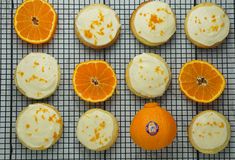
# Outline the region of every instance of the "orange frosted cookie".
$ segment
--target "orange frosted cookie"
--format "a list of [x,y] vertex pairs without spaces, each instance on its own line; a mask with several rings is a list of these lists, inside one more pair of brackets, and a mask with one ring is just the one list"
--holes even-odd
[[199,47],[204,48],[212,48],[217,46],[223,42],[223,41],[227,36],[229,32],[230,24],[229,17],[221,7],[213,3],[206,2],[198,5],[192,8],[192,9],[187,15],[185,22],[185,31],[188,38],[192,43]]
[[111,147],[115,142],[117,138],[118,134],[118,123],[115,117],[111,113],[101,109],[90,109],[90,110],[84,113],[80,118],[78,122],[77,128],[77,132],[76,132],[78,140],[87,148],[91,150],[98,151],[106,150],[107,149]]
[[158,1],[148,1],[140,4],[140,5],[132,14],[130,22],[131,28],[132,31],[135,37],[142,43],[149,46],[157,46],[166,43],[172,36],[175,33],[176,29],[176,22],[175,15],[168,4]]
[[36,99],[40,99],[48,97],[54,93],[58,86],[60,81],[60,68],[56,60],[51,56],[47,54],[43,53],[30,53],[21,60],[18,65],[15,71],[15,77],[14,75],[15,82],[17,87],[21,93],[29,98]]
[[19,140],[24,146],[30,149],[35,150],[44,150],[56,143],[61,136],[62,135],[63,123],[60,114],[57,109],[52,106],[48,104],[40,103],[34,103],[36,104],[32,104],[25,108],[20,113],[17,118],[16,125],[16,133]]
[[224,116],[220,113],[215,111],[209,110],[201,112],[193,118],[188,130],[188,132],[189,140],[193,147],[197,149],[199,151],[206,154],[215,154],[221,151],[228,145],[230,138],[231,132],[230,125],[226,117]]
[[83,44],[87,46],[95,49],[99,49],[108,47],[115,43],[119,35],[121,26],[120,23],[119,18],[115,12],[114,10],[107,6],[102,4],[94,4],[87,6],[78,13],[75,20],[75,30],[78,37]]
[[144,53],[134,57],[132,61],[128,64],[126,71],[126,82],[128,86],[128,87],[135,95],[146,98],[153,98],[157,97],[162,96],[168,87],[170,83],[171,77],[171,72],[168,65],[162,57],[156,54],[150,53]]

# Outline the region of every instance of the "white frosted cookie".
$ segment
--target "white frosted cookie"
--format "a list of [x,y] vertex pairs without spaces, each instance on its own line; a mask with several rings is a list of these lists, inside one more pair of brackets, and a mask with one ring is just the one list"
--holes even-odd
[[119,18],[115,12],[114,10],[107,6],[102,4],[93,4],[88,6],[87,6],[78,13],[75,20],[75,28],[76,34],[82,43],[87,46],[96,49],[100,49],[108,47],[115,43],[119,35],[121,27]]
[[162,57],[156,54],[150,53],[142,53],[144,54],[137,55],[129,64],[126,70],[126,81],[129,88],[132,92],[138,96],[140,96],[146,98],[153,98],[158,97],[163,95],[169,85],[171,77],[171,73],[169,68],[167,64]]
[[25,108],[20,113],[17,118],[16,125],[16,133],[19,140],[24,146],[30,149],[35,150],[44,150],[56,143],[61,136],[62,135],[63,125],[62,119],[59,112],[52,106],[48,104],[40,103],[34,103],[36,104],[32,104]]
[[21,93],[29,98],[36,99],[40,99],[48,97],[54,93],[57,88],[59,84],[60,78],[60,68],[56,60],[51,56],[47,54],[43,53],[30,53],[21,60],[18,65],[15,72],[15,82],[17,87]]
[[132,32],[139,41],[146,45],[151,46],[157,46],[167,42],[172,36],[175,33],[176,29],[176,22],[175,15],[172,11],[169,5],[163,2],[157,1],[148,1],[140,4],[140,5],[132,14],[130,23]]
[[107,149],[111,147],[115,142],[117,138],[118,134],[118,123],[115,117],[111,113],[101,109],[90,109],[90,110],[84,113],[80,118],[78,122],[77,128],[77,132],[76,132],[78,140],[87,148],[91,150],[98,151],[106,150]]
[[193,118],[188,130],[188,134],[190,142],[194,148],[203,153],[210,154],[214,154],[219,152],[225,148],[228,144],[230,139],[231,130],[230,129],[230,125],[228,121],[225,116],[224,116],[218,112],[210,110],[208,110],[200,113]]
[[187,15],[185,22],[185,31],[188,38],[192,43],[201,48],[212,48],[217,46],[223,42],[223,41],[227,36],[229,32],[230,24],[229,18],[223,9],[219,6],[213,3],[205,2],[207,3],[202,3],[192,8],[192,9]]

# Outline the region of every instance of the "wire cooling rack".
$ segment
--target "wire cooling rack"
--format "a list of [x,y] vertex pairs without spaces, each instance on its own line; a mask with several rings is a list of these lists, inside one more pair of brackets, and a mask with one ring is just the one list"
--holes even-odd
[[[219,47],[215,49],[198,49],[186,39],[183,25],[186,13],[193,6],[203,1],[198,0],[166,0],[176,14],[177,22],[177,31],[173,38],[167,44],[156,48],[152,48],[142,45],[135,39],[131,33],[129,25],[130,16],[133,11],[142,1],[136,0],[104,0],[100,1],[86,0],[49,0],[53,5],[58,14],[58,24],[54,38],[48,44],[40,45],[32,45],[25,42],[18,38],[13,27],[13,17],[16,9],[23,0],[0,0],[0,7],[1,16],[0,27],[1,36],[0,75],[0,101],[1,105],[0,110],[0,159],[82,159],[147,159],[235,159],[235,29],[234,25],[235,17],[235,2],[232,0],[219,0],[213,1],[220,5],[225,9],[229,16],[231,24],[230,33],[226,41]],[[31,52],[44,52],[54,56],[58,61],[61,67],[61,83],[59,88],[53,96],[40,102],[45,102],[56,106],[63,116],[64,126],[63,136],[53,147],[45,151],[32,151],[27,149],[20,144],[16,137],[15,130],[15,123],[18,113],[26,106],[34,102],[21,95],[17,90],[13,81],[13,73],[16,66],[22,57]],[[133,144],[130,137],[129,130],[130,122],[135,114],[148,100],[139,98],[130,93],[125,82],[125,68],[132,57],[144,52],[151,52],[158,53],[165,58],[172,70],[172,81],[170,86],[166,93],[161,98],[155,99],[175,117],[178,127],[178,131],[177,136],[173,144],[166,148],[159,151],[146,151],[142,150]],[[120,17],[122,26],[121,35],[116,44],[109,48],[102,50],[96,51],[83,46],[76,37],[74,31],[74,19],[77,12],[85,6],[94,3],[104,3],[108,5],[116,11]],[[227,86],[222,96],[216,101],[208,105],[201,105],[188,100],[182,94],[177,83],[178,74],[182,64],[193,59],[202,59],[208,61],[216,66],[224,75],[227,81]],[[117,74],[118,80],[117,93],[109,100],[101,104],[92,105],[81,100],[74,93],[71,81],[73,70],[76,64],[83,61],[91,59],[103,59],[109,62],[114,68]],[[208,109],[213,109],[222,113],[229,119],[232,129],[232,135],[229,146],[223,151],[215,155],[205,155],[198,152],[192,148],[188,141],[187,134],[187,127],[193,116],[199,112]],[[113,113],[119,121],[120,129],[119,136],[115,145],[109,150],[99,153],[87,150],[78,141],[75,134],[76,124],[80,116],[91,107],[98,107],[103,108]]]

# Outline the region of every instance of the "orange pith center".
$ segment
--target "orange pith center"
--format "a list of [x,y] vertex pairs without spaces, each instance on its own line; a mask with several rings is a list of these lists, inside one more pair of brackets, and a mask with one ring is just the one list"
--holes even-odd
[[91,80],[91,81],[94,86],[98,86],[99,84],[99,82],[97,78],[95,77],[94,76]]
[[35,26],[39,25],[39,21],[37,17],[33,16],[32,19],[33,25],[37,25]]
[[208,82],[207,82],[206,78],[205,78],[201,76],[197,77],[197,84],[200,86],[206,86]]

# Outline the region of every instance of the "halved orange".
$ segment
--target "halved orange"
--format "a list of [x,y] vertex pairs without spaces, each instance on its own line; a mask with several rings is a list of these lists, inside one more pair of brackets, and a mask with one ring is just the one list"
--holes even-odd
[[199,60],[194,60],[184,64],[180,72],[179,79],[180,87],[183,93],[189,98],[197,102],[204,103],[209,103],[213,101],[219,97],[222,93],[225,87],[226,82],[224,77],[220,72],[220,71],[216,69],[213,65],[207,62]]
[[25,0],[17,9],[15,14],[14,21],[14,27],[17,34],[21,39],[29,43],[35,44],[39,44],[48,42],[52,37],[55,31],[57,23],[57,15],[53,7],[45,0]]
[[94,102],[92,103],[102,102],[106,100],[111,97],[115,90],[117,82],[116,75],[114,71],[110,65],[106,62],[101,60],[93,60],[89,61],[83,62],[77,65],[74,71],[73,78],[73,86],[76,93],[80,98],[88,102]]

